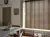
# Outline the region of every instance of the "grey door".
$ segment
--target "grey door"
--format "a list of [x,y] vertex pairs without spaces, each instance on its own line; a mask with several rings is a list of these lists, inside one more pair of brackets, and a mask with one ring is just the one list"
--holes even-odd
[[11,7],[4,7],[2,8],[3,14],[3,25],[6,26],[11,23]]

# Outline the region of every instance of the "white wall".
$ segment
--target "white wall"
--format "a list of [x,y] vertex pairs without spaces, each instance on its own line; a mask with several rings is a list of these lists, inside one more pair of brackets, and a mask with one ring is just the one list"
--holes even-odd
[[20,0],[12,0],[12,13],[11,14],[12,18],[11,16],[12,21],[12,25],[20,25],[20,14],[21,12],[19,10],[19,15],[14,15],[14,8],[19,8],[20,10]]
[[14,15],[14,8],[19,8],[20,10],[20,0],[9,0],[9,4],[7,5],[4,4],[4,0],[0,0],[0,22],[2,22],[2,7],[6,7],[10,6],[12,8],[11,15],[11,24],[14,25],[20,25],[20,14],[21,12],[19,10],[19,15]]
[[[4,0],[0,0],[0,5],[5,5],[4,2]],[[9,4],[11,4],[11,1],[13,0],[9,0]]]
[[2,24],[2,8],[0,6],[0,24]]
[[0,0],[0,5],[3,4],[3,0]]
[[4,2],[4,0],[0,0],[0,24],[2,24],[2,7],[6,7],[11,5],[11,0],[10,0],[9,5],[5,5]]

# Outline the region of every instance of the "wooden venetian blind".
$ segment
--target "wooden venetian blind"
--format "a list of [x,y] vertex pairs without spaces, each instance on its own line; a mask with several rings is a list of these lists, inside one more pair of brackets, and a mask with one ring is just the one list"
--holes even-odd
[[35,28],[44,29],[48,29],[48,0],[43,0],[45,1],[38,1],[28,2],[26,5],[26,28]]

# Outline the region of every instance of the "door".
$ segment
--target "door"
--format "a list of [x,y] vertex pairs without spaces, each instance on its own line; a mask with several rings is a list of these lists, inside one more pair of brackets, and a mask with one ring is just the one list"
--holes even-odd
[[11,23],[11,7],[4,7],[2,8],[3,14],[3,26],[6,26]]

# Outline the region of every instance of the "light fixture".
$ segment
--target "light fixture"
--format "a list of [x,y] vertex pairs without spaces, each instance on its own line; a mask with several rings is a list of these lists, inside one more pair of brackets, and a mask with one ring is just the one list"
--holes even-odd
[[8,4],[8,0],[4,0],[4,4]]

